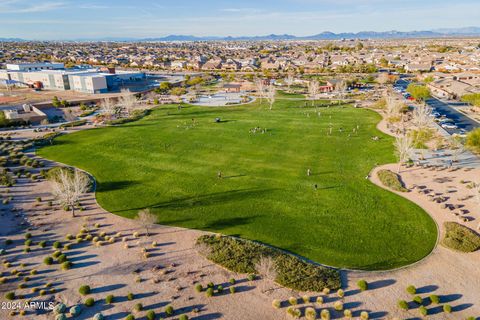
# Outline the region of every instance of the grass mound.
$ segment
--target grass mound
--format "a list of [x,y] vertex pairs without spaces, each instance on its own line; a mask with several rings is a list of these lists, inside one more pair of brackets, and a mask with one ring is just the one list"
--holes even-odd
[[341,284],[340,274],[338,270],[308,263],[295,256],[285,253],[277,249],[270,247],[251,241],[238,239],[226,236],[205,235],[197,238],[197,245],[206,246],[206,257],[210,260],[232,271],[240,273],[256,273],[255,264],[263,257],[270,257],[274,258],[277,275],[275,281],[281,285],[295,290],[320,292],[325,288],[329,288],[333,290],[340,288]]
[[404,187],[402,182],[401,181],[399,176],[395,173],[389,170],[379,170],[377,174],[379,178],[383,185],[393,190],[403,192],[407,192],[408,190]]
[[442,244],[447,247],[458,251],[467,252],[473,252],[480,249],[480,235],[473,230],[469,228],[455,222],[444,222],[445,231],[445,235]]

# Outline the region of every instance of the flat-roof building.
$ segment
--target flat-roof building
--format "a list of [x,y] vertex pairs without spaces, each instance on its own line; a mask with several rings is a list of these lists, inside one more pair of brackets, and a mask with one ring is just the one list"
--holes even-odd
[[31,70],[25,70],[31,68],[42,68],[41,64],[27,64],[19,65],[7,64],[7,70],[0,70],[0,79],[5,80],[10,80],[16,83],[32,86],[41,83],[41,87],[48,90],[72,90],[82,92],[95,94],[118,90],[122,87],[131,83],[146,80],[146,73],[122,71],[117,72],[113,69],[97,68],[82,68],[64,69],[62,64],[58,64],[59,69],[52,69],[55,67],[42,64],[45,69]]

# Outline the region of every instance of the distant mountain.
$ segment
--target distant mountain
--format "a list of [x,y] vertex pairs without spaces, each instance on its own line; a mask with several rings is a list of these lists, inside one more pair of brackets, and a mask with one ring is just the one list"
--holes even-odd
[[[83,38],[75,39],[69,41],[99,41],[122,42],[182,42],[205,41],[275,41],[298,40],[329,40],[352,39],[394,39],[417,38],[435,38],[450,37],[473,36],[480,36],[480,27],[464,27],[462,28],[446,28],[422,31],[386,31],[382,32],[368,31],[364,31],[356,33],[335,33],[327,31],[315,35],[307,36],[298,36],[287,34],[273,34],[261,36],[229,36],[225,37],[217,36],[172,35],[161,37],[140,38],[128,37]],[[0,38],[0,41],[27,41],[27,40],[15,38]]]
[[335,33],[327,31],[311,36],[297,36],[286,34],[281,35],[273,34],[262,36],[256,36],[218,37],[212,36],[200,37],[188,35],[170,35],[165,37],[153,38],[137,39],[137,41],[163,41],[167,42],[172,41],[271,41],[294,40],[329,40],[352,39],[392,39],[415,38],[438,38],[456,36],[480,36],[480,27],[466,27],[468,28],[442,29],[422,31],[412,31],[406,32],[393,30],[384,32],[366,31],[355,33]]
[[26,40],[18,38],[0,38],[0,42],[21,42],[26,41]]

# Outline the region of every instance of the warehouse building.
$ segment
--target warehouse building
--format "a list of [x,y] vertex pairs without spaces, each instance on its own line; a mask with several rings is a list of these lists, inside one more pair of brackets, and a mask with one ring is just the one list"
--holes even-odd
[[[81,92],[94,94],[103,93],[120,90],[123,86],[127,86],[133,83],[146,80],[146,74],[139,72],[117,71],[113,68],[94,68],[88,67],[68,69],[60,68],[64,64],[58,64],[58,66],[47,66],[47,64],[25,64],[19,65],[7,64],[7,70],[0,70],[0,80],[10,80],[14,83],[31,86],[39,86],[44,89],[49,90],[72,90]],[[24,71],[30,68],[44,68],[30,71]],[[60,69],[53,69],[58,67]]]

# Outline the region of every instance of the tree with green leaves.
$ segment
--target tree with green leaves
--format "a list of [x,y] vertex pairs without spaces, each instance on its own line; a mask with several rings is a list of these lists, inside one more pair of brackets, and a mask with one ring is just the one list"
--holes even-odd
[[409,84],[407,88],[407,92],[416,100],[423,101],[431,97],[430,91],[427,87],[423,85],[419,85],[411,83],[412,84]]

